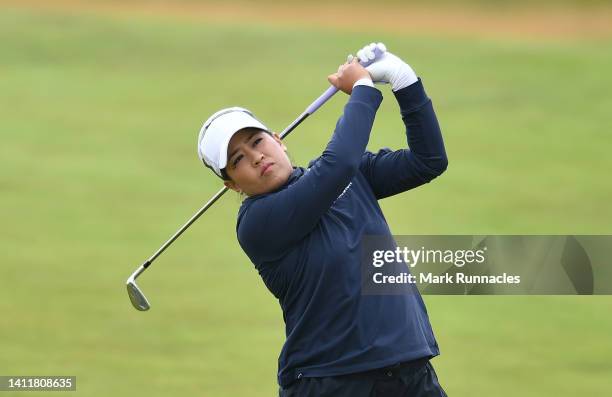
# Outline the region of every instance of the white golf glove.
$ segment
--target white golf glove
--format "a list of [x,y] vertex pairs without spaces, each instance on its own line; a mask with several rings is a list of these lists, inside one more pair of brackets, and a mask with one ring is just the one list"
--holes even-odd
[[[382,56],[365,69],[370,73],[373,83],[390,83],[393,91],[397,91],[414,83],[418,80],[417,76],[411,67],[395,55],[387,51],[383,43],[372,43],[365,46],[357,52],[357,56],[360,62],[366,62],[375,58],[374,50],[377,46],[383,52]],[[354,55],[349,55],[347,61],[351,62]]]

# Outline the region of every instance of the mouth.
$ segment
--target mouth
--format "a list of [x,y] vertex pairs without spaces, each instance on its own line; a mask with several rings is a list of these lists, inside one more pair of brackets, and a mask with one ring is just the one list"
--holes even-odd
[[267,163],[262,166],[260,175],[263,176],[269,169],[275,163]]

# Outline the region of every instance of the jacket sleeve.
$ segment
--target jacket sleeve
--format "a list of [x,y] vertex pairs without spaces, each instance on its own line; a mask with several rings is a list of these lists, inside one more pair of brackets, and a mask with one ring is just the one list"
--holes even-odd
[[409,148],[393,151],[384,148],[377,153],[365,152],[362,158],[360,169],[368,181],[377,199],[382,199],[412,189],[430,181],[442,174],[446,170],[448,163],[441,131],[430,99],[426,95],[420,78],[417,82],[394,93],[400,108],[402,119],[406,128],[407,143]]
[[342,115],[337,122],[333,136],[322,154],[298,180],[282,190],[254,200],[239,220],[238,227],[238,238],[242,247],[255,264],[280,258],[292,245],[305,237],[317,224],[320,218],[329,208],[358,171],[364,151],[367,145],[377,109],[382,101],[382,94],[375,88],[361,85],[354,88]]

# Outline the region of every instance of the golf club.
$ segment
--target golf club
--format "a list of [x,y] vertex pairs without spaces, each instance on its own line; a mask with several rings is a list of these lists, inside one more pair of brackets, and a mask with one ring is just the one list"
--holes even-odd
[[[189,227],[229,189],[227,187],[223,187],[200,209],[166,242],[127,279],[127,291],[132,304],[138,311],[145,311],[149,309],[150,305],[146,297],[136,283],[136,279],[151,265],[156,258],[160,255]],[[337,87],[331,86],[319,97],[310,105],[306,109],[303,113],[281,132],[280,137],[282,139],[290,133],[308,117],[314,113],[338,91]],[[361,65],[365,67],[377,60],[385,51],[383,46],[381,50],[378,46],[374,49],[374,58],[366,62],[360,62]]]

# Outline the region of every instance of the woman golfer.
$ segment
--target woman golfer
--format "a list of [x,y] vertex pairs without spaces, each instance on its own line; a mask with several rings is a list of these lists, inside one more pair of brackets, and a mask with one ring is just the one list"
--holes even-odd
[[[329,82],[350,96],[333,134],[323,153],[306,168],[292,166],[281,139],[244,108],[230,108],[219,111],[206,121],[199,134],[198,151],[203,162],[224,180],[226,186],[247,196],[239,209],[237,231],[239,243],[254,264],[266,286],[280,302],[286,327],[286,339],[278,360],[279,396],[348,396],[446,396],[429,361],[439,353],[424,303],[418,293],[394,294],[362,294],[361,252],[363,235],[392,236],[377,200],[409,190],[428,182],[445,171],[447,162],[443,140],[432,105],[414,71],[399,58],[388,52],[366,69],[357,62],[373,58],[374,43],[362,49],[328,78]],[[372,82],[389,83],[399,105],[409,148],[395,151],[384,149],[372,154],[366,149],[376,112],[383,98]]]

